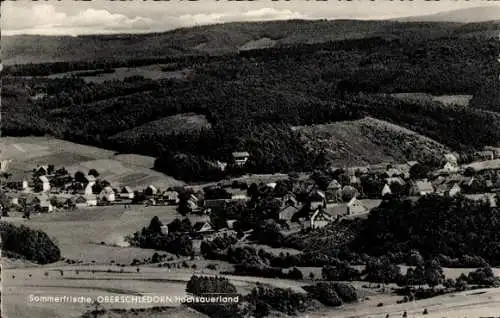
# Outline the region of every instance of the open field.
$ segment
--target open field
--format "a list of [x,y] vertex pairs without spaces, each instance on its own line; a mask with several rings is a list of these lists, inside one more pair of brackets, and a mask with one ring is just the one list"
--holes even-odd
[[[122,80],[128,77],[137,76],[141,76],[147,79],[155,80],[168,79],[183,79],[191,72],[187,69],[174,71],[162,71],[163,67],[168,66],[163,64],[153,64],[151,65],[136,67],[127,67],[115,68],[113,72],[89,76],[81,75],[84,80],[88,82],[101,83],[112,80]],[[76,75],[80,73],[84,74],[89,71],[83,72],[79,71],[62,73],[49,75],[48,78],[59,78]]]
[[[219,270],[227,270],[226,265],[218,261],[188,260],[188,265],[197,264],[197,269],[173,269],[161,268],[151,265],[140,266],[140,271],[136,272],[136,267],[124,266],[123,273],[119,272],[122,268],[109,262],[128,264],[135,258],[141,259],[151,256],[154,251],[127,247],[111,246],[107,244],[120,244],[121,238],[146,225],[154,215],[158,215],[163,223],[167,223],[179,216],[172,207],[135,207],[128,209],[121,207],[104,207],[99,208],[60,213],[34,215],[30,222],[19,218],[4,218],[5,221],[17,224],[27,223],[32,227],[42,229],[57,241],[61,249],[63,257],[84,261],[84,264],[70,265],[62,263],[39,266],[9,262],[8,268],[4,268],[3,285],[7,317],[60,317],[68,318],[77,317],[89,307],[83,304],[67,304],[27,303],[29,295],[62,296],[85,296],[90,297],[118,295],[158,295],[181,296],[185,293],[185,285],[193,273],[213,275],[217,272],[204,268],[210,263],[217,263]],[[354,282],[361,294],[369,296],[369,300],[335,309],[323,309],[316,312],[309,313],[307,317],[368,317],[383,318],[387,312],[395,315],[407,310],[410,317],[418,317],[425,307],[430,311],[430,317],[444,317],[455,318],[460,309],[463,314],[466,305],[468,313],[480,314],[493,313],[500,308],[500,289],[487,290],[485,294],[477,294],[470,292],[451,295],[405,304],[395,304],[401,297],[378,293],[362,287],[364,283]],[[300,292],[310,281],[295,281],[280,279],[225,275],[235,284],[239,292],[246,295],[257,282],[277,287],[290,288]],[[104,308],[129,308],[179,305],[177,304],[133,304],[108,304]],[[456,277],[468,269],[445,269],[445,274],[450,277]],[[306,276],[313,271],[316,278],[320,277],[321,268],[300,268]],[[376,307],[379,302],[385,303],[383,307]],[[106,245],[100,245],[103,240]],[[63,270],[63,276],[58,270]]]
[[187,132],[198,131],[202,129],[209,129],[211,125],[205,116],[192,113],[184,113],[176,115],[168,116],[125,131],[121,132],[111,137],[111,138],[121,140],[119,139],[128,140],[136,138],[140,138],[143,136],[152,136],[157,134],[168,135]]
[[154,163],[154,157],[123,154],[117,154],[112,151],[70,142],[48,137],[5,137],[0,139],[0,154],[2,158],[11,159],[10,169],[14,175],[30,171],[38,165],[54,164],[56,168],[63,166],[72,174],[79,170],[85,173],[90,169],[94,168],[100,173],[101,177],[117,186],[128,185],[135,189],[143,188],[151,184],[164,189],[173,186],[182,185],[182,182],[151,169]]
[[[124,240],[124,236],[129,235],[147,225],[154,216],[158,216],[165,225],[177,218],[182,218],[175,210],[174,206],[154,206],[148,207],[136,206],[126,209],[122,206],[113,207],[99,207],[72,211],[33,215],[29,221],[20,217],[8,217],[2,219],[13,224],[22,224],[44,231],[57,242],[61,250],[62,257],[74,260],[80,260],[85,263],[108,264],[112,261],[122,264],[130,264],[134,258],[141,259],[151,257],[155,250],[128,247]],[[190,219],[193,223],[200,220],[195,216]]]
[[426,93],[396,93],[390,95],[400,99],[414,101],[421,101],[428,102],[433,101],[441,103],[445,105],[456,105],[465,107],[469,106],[470,101],[473,96],[471,95],[441,95],[437,96]]
[[375,164],[382,162],[403,162],[409,160],[417,160],[426,155],[439,158],[447,151],[447,147],[431,139],[397,125],[370,117],[359,120],[347,121],[309,126],[302,126],[293,128],[303,134],[303,140],[307,148],[318,152],[323,149],[327,149],[327,156],[340,165],[350,166],[354,165]]

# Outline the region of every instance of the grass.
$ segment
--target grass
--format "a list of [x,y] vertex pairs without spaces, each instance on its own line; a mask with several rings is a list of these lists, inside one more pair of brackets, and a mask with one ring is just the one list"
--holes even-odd
[[[103,73],[89,76],[81,75],[84,80],[88,82],[103,83],[106,81],[117,80],[122,80],[128,77],[137,76],[141,76],[147,79],[155,80],[168,79],[183,79],[189,74],[189,70],[178,70],[165,72],[161,69],[166,65],[160,64],[154,64],[146,66],[127,68],[129,67],[115,68],[113,73]],[[77,71],[73,72],[61,73],[49,75],[48,78],[59,78],[66,77],[81,73],[81,71]],[[83,73],[89,72],[87,70]]]
[[192,113],[184,113],[165,117],[145,124],[117,134],[112,137],[114,139],[120,139],[127,140],[137,138],[140,136],[145,136],[157,134],[160,132],[164,135],[169,135],[179,133],[197,131],[204,129],[211,128],[210,124],[204,115],[199,115]]
[[469,106],[469,103],[473,96],[471,95],[441,95],[437,96],[426,93],[396,93],[390,95],[403,100],[416,101],[421,101],[428,102],[433,101],[438,102],[445,105],[457,105],[465,107]]
[[63,166],[72,174],[78,171],[87,172],[91,169],[95,169],[99,172],[101,177],[109,181],[114,186],[128,185],[135,189],[141,189],[151,184],[164,189],[173,186],[182,185],[182,182],[151,169],[154,163],[154,157],[134,155],[117,155],[114,151],[83,145],[48,137],[5,137],[0,140],[0,149],[3,157],[12,160],[10,166],[14,174],[19,174],[26,171],[30,171],[38,165],[54,164],[57,169]]
[[439,158],[448,151],[446,147],[426,137],[404,128],[384,121],[369,117],[359,120],[338,122],[330,124],[294,127],[294,129],[302,133],[306,147],[316,152],[326,149],[327,155],[336,165],[345,166],[377,164],[384,162],[404,162],[408,160],[418,160],[428,156]]

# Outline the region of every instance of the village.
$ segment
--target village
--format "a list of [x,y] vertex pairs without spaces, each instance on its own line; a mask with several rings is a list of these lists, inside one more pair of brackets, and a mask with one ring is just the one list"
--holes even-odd
[[[57,213],[62,210],[89,209],[99,206],[121,206],[126,210],[135,205],[148,206],[175,206],[180,215],[197,215],[202,220],[193,225],[191,237],[206,239],[233,230],[236,219],[225,219],[225,227],[215,226],[212,220],[223,209],[229,205],[245,205],[252,200],[258,200],[252,192],[258,189],[274,199],[272,218],[281,225],[282,232],[288,234],[304,230],[320,228],[344,218],[364,217],[384,200],[393,197],[406,197],[414,199],[431,194],[446,196],[464,195],[471,199],[484,201],[492,207],[496,207],[500,188],[500,149],[489,147],[472,155],[469,163],[460,165],[460,156],[455,153],[444,154],[442,168],[428,172],[421,163],[414,161],[396,164],[383,164],[353,167],[334,167],[330,165],[304,177],[292,173],[285,177],[281,176],[270,182],[250,185],[244,181],[225,180],[215,184],[203,185],[191,185],[161,189],[152,184],[140,190],[131,185],[115,186],[99,176],[99,172],[94,169],[75,172],[73,176],[63,167],[55,167],[49,163],[35,167],[30,175],[18,176],[9,172],[9,159],[1,161],[2,183],[2,217],[18,213],[28,220],[34,213]],[[248,152],[234,152],[231,165],[244,167],[250,155]],[[163,234],[168,234],[168,228],[165,224],[162,229]],[[221,170],[228,164],[223,164]]]

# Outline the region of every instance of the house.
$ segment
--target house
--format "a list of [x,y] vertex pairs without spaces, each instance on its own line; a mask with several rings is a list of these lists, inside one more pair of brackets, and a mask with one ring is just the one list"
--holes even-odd
[[454,163],[448,162],[443,166],[442,171],[448,173],[457,173],[460,169],[460,168],[457,163]]
[[342,218],[348,214],[347,205],[348,204],[342,203],[328,203],[326,207],[325,211],[334,219]]
[[299,203],[294,194],[289,192],[290,193],[285,194],[282,199],[282,206],[294,206],[294,207],[298,206]]
[[279,214],[278,219],[281,220],[287,221],[291,221],[294,215],[299,212],[299,208],[298,208],[294,206],[288,206],[284,208],[279,212]]
[[319,208],[320,207],[324,207],[326,204],[326,197],[324,192],[319,190],[315,190],[310,193],[309,198],[310,208],[311,210],[315,210]]
[[40,212],[44,212],[48,213],[49,212],[53,212],[54,208],[50,201],[49,197],[44,195],[45,196],[40,196],[35,199],[36,208],[38,208]]
[[245,194],[233,194],[231,198],[231,201],[234,202],[246,202],[250,200],[250,197]]
[[197,199],[196,201],[191,198],[189,198],[186,202],[186,206],[190,211],[194,211],[198,210],[199,207],[197,203]]
[[350,215],[354,215],[358,214],[365,213],[369,212],[368,208],[358,199],[355,197],[354,196],[347,204],[347,214]]
[[400,170],[394,167],[390,166],[385,172],[389,178],[392,177],[398,177],[404,174],[403,173],[401,170]]
[[87,183],[83,191],[83,194],[87,196],[88,195],[92,195],[93,193],[93,185],[95,184],[91,183]]
[[128,186],[123,186],[121,190],[119,196],[120,198],[125,199],[133,199],[135,195],[133,190]]
[[40,175],[47,175],[48,173],[48,165],[42,165],[40,166],[41,165],[37,166],[38,167],[33,170]]
[[167,191],[163,193],[163,198],[165,202],[170,205],[174,205],[178,204],[180,200],[179,197],[179,193],[176,191]]
[[144,194],[147,196],[153,196],[157,194],[158,192],[158,190],[155,186],[151,185],[150,185],[144,190]]
[[0,172],[3,173],[8,171],[9,164],[10,164],[12,160],[1,160],[0,163]]
[[227,163],[226,162],[216,161],[216,166],[217,164],[218,169],[220,169],[220,171],[225,171],[226,167],[227,167]]
[[493,152],[494,154],[495,159],[496,159],[500,158],[500,147],[495,147],[487,146],[483,148],[485,149],[483,150],[488,150]]
[[50,191],[51,185],[50,187],[50,183],[48,179],[45,175],[41,175],[43,176],[39,176],[37,180],[37,189],[38,187],[41,191],[42,192],[46,192]]
[[164,235],[168,235],[168,225],[162,225],[160,228],[162,234]]
[[111,202],[115,201],[115,193],[111,186],[107,186],[100,192],[99,196],[100,200]]
[[458,165],[458,156],[454,153],[448,153],[444,155],[444,158],[447,163],[450,163],[454,165]]
[[460,193],[462,190],[460,186],[458,181],[450,180],[443,182],[442,183],[435,186],[435,192],[440,195],[452,197]]
[[18,206],[19,204],[19,198],[17,197],[11,197],[10,200],[10,204],[14,206]]
[[410,188],[410,195],[418,196],[422,196],[433,193],[434,189],[431,183],[426,179],[419,179],[421,180],[416,180],[411,183]]
[[230,202],[230,199],[209,199],[204,201],[204,208],[209,209],[216,209],[224,207],[226,204]]
[[341,184],[335,179],[333,179],[328,185],[325,193],[327,202],[336,202],[338,199],[337,195],[339,190],[341,189]]
[[392,193],[391,189],[389,184],[386,183],[383,188],[381,194],[382,197],[385,197],[387,195],[391,195]]
[[229,220],[227,220],[226,223],[228,229],[233,229],[234,227],[235,222],[237,222],[237,220],[233,219]]
[[248,152],[233,152],[232,155],[234,163],[236,166],[240,167],[244,166],[247,162],[250,155]]
[[212,226],[209,222],[198,222],[193,225],[192,231],[198,234],[207,234],[212,233],[215,231]]
[[96,179],[95,176],[91,175],[86,175],[85,178],[87,184],[92,184],[92,185],[96,183]]
[[78,196],[75,200],[75,206],[78,208],[83,208],[97,205],[97,200],[96,196],[92,195],[90,196]]
[[329,214],[322,208],[317,208],[311,216],[309,220],[310,224],[310,228],[314,229],[321,228],[322,228],[328,225],[333,219],[333,217]]
[[495,159],[495,155],[493,151],[489,150],[482,150],[484,151],[479,151],[475,152],[473,156],[475,161],[482,161],[493,160]]

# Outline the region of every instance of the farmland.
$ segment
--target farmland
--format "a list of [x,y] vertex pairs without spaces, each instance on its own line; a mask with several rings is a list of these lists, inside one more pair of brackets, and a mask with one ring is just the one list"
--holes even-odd
[[52,164],[58,167],[64,166],[70,172],[74,174],[78,170],[85,171],[95,169],[110,182],[120,185],[128,185],[133,181],[133,186],[138,188],[145,187],[153,183],[160,187],[166,188],[183,183],[151,169],[155,158],[144,156],[121,154],[95,147],[87,146],[48,137],[5,137],[0,140],[1,155],[12,160],[11,169],[16,173],[24,173],[29,172],[38,165]]

